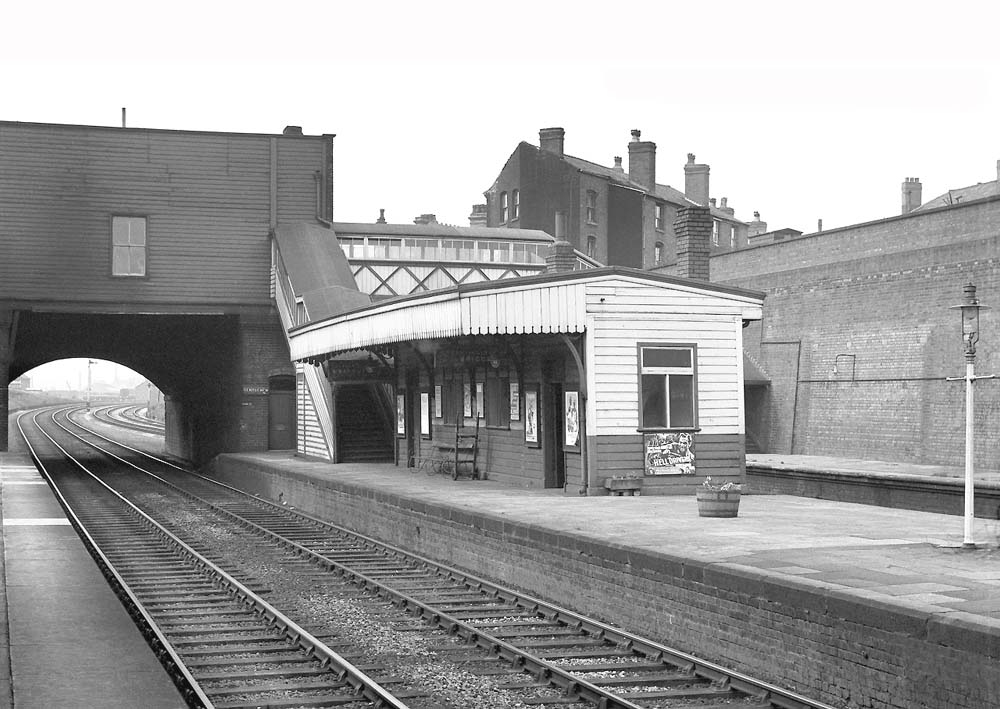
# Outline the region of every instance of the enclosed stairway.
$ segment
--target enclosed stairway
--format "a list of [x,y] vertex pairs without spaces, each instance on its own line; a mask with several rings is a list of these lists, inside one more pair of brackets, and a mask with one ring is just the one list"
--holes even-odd
[[337,414],[337,440],[338,462],[394,462],[393,432],[391,422],[372,385],[358,384],[338,386],[335,396],[335,403]]

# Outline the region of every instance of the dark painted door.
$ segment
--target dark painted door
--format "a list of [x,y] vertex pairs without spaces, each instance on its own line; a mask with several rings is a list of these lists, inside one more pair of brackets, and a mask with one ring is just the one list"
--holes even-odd
[[268,450],[286,450],[295,448],[295,419],[296,415],[295,400],[295,378],[290,376],[271,377],[269,384],[268,405]]
[[545,480],[544,484],[546,488],[559,488],[565,485],[565,454],[563,449],[564,419],[563,384],[549,384],[545,387],[544,396],[545,400],[542,407],[542,437],[545,466]]

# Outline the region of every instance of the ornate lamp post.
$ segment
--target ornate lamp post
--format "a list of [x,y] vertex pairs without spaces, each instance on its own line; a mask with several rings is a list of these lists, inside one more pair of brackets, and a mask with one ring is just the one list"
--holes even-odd
[[[973,472],[974,468],[973,383],[977,379],[974,372],[976,348],[979,338],[979,311],[989,307],[980,305],[976,295],[976,286],[970,283],[963,288],[964,300],[960,305],[950,307],[961,311],[962,333],[966,365],[966,373],[964,379],[966,383],[965,473],[964,548],[976,548],[973,536],[974,510],[974,489]],[[977,378],[991,378],[993,374]],[[953,381],[961,378],[949,378]]]

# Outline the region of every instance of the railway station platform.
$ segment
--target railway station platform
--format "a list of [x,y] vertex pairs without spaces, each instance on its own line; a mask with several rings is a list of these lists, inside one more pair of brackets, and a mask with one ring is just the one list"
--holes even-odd
[[86,707],[105,709],[177,709],[187,706],[91,557],[27,453],[18,452],[12,436],[12,452],[0,452],[0,570],[4,582],[0,594],[0,707],[39,709]]
[[[838,706],[926,707],[1000,707],[1000,521],[975,519],[976,550],[963,550],[963,518],[959,516],[786,495],[744,494],[737,519],[699,518],[694,496],[585,497],[552,490],[511,488],[488,480],[453,479],[391,465],[329,464],[272,452],[219,456],[209,473],[240,488],[490,578],[504,577],[528,591],[717,662],[728,664]],[[784,653],[791,669],[774,670],[775,652]]]

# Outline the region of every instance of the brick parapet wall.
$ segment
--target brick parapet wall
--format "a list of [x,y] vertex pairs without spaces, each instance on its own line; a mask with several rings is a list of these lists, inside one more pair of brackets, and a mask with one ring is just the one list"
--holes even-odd
[[[976,283],[982,303],[1000,306],[1000,200],[992,198],[958,208],[930,211],[808,237],[712,258],[713,278],[725,284],[765,291],[764,321],[745,330],[744,345],[771,377],[765,419],[754,433],[766,452],[823,455],[945,465],[964,464],[964,394],[962,384],[944,381],[964,372],[958,314],[948,308],[961,301],[963,284]],[[976,467],[1000,469],[1000,439],[991,434],[1000,427],[1000,381],[984,380],[976,383]],[[1000,309],[982,313],[977,373],[1000,373]],[[769,254],[765,273],[761,254]]]
[[750,247],[733,252],[716,253],[712,259],[713,280],[722,282],[787,271],[803,267],[827,265],[916,250],[957,244],[1000,232],[1000,196],[951,207],[934,209],[801,236],[790,240]]
[[274,501],[281,492],[283,500],[301,510],[486,577],[505,578],[529,592],[584,613],[599,616],[632,631],[837,706],[863,706],[875,709],[969,709],[992,706],[1000,692],[1000,652],[996,624],[982,624],[960,613],[945,614],[888,605],[817,582],[783,578],[735,564],[707,562],[655,551],[634,549],[521,523],[480,510],[466,511],[328,479],[321,480],[295,472],[271,470],[249,456],[219,456],[212,471],[221,480]]

